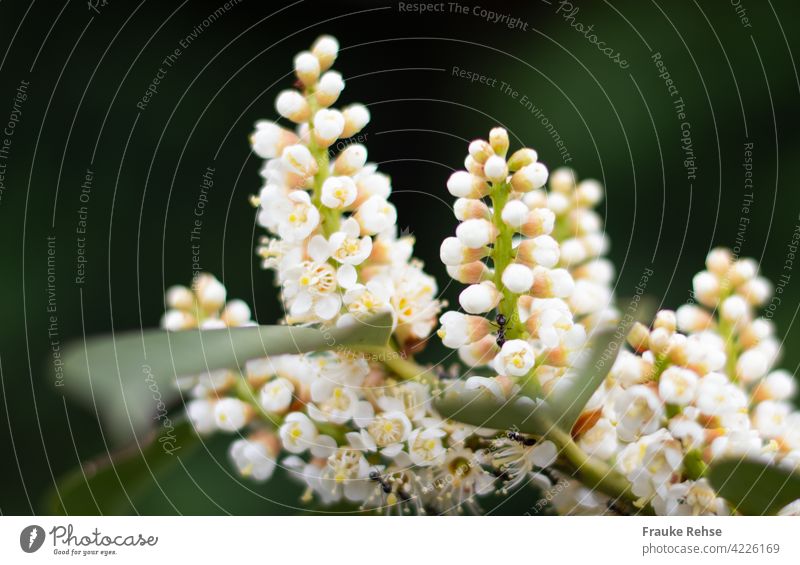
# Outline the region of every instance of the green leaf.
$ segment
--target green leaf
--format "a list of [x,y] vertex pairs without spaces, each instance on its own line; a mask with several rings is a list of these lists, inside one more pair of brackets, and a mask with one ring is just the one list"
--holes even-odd
[[180,395],[175,382],[177,377],[195,375],[219,369],[242,367],[247,360],[275,355],[338,349],[361,350],[385,346],[392,332],[391,314],[381,314],[347,328],[322,329],[290,326],[264,326],[171,332],[160,330],[133,332],[93,338],[67,346],[64,356],[64,386],[69,393],[81,400],[102,419],[113,439],[119,442],[129,441],[150,429],[155,420]]
[[708,473],[708,479],[719,495],[727,500],[740,512],[747,515],[766,515],[775,514],[779,509],[800,498],[800,475],[774,465],[750,459],[724,459],[710,465]]
[[606,330],[597,334],[593,341],[591,350],[582,368],[568,371],[556,384],[553,390],[547,397],[547,402],[556,418],[556,424],[569,433],[591,397],[604,380],[624,344],[626,332],[613,330]]
[[535,400],[525,396],[519,395],[503,402],[485,389],[469,390],[465,389],[462,382],[457,382],[435,399],[435,407],[442,416],[475,426],[500,430],[512,430],[539,436],[545,435],[552,426],[549,408],[541,399]]
[[164,418],[158,434],[152,434],[150,440],[130,447],[114,455],[86,463],[59,480],[53,492],[48,495],[48,510],[50,514],[69,515],[100,515],[129,513],[133,499],[143,491],[157,483],[156,475],[177,462],[179,458],[187,456],[199,443],[199,438],[187,419],[171,422]]

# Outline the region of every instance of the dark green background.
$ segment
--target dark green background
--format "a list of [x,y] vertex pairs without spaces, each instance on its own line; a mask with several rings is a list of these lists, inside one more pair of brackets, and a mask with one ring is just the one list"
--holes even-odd
[[[15,133],[0,208],[2,322],[0,432],[0,513],[9,514],[48,512],[45,500],[54,480],[82,460],[104,453],[107,445],[92,412],[67,400],[52,384],[47,328],[47,235],[56,235],[58,338],[63,342],[82,335],[157,325],[163,309],[163,288],[192,279],[189,233],[203,172],[211,165],[216,171],[203,226],[201,257],[204,268],[219,275],[232,295],[250,302],[260,323],[273,323],[280,315],[270,274],[261,271],[252,251],[260,233],[247,197],[259,189],[259,161],[250,154],[247,139],[255,119],[274,119],[273,98],[290,83],[291,57],[323,32],[337,35],[343,48],[336,66],[348,83],[341,102],[359,101],[369,105],[373,118],[365,133],[371,159],[392,176],[400,227],[417,235],[417,254],[446,287],[438,255],[439,242],[455,228],[444,181],[463,162],[467,142],[500,123],[552,168],[560,164],[558,151],[542,123],[501,90],[451,76],[454,66],[504,80],[540,107],[566,144],[580,175],[601,178],[609,192],[601,208],[612,243],[611,257],[619,269],[618,296],[631,295],[645,267],[654,267],[646,292],[670,308],[687,299],[691,280],[711,246],[735,243],[743,198],[743,144],[753,142],[755,197],[741,251],[760,260],[764,274],[775,280],[783,272],[787,244],[799,220],[800,136],[797,132],[798,77],[792,57],[798,53],[797,3],[741,1],[753,27],[744,27],[731,2],[579,2],[576,18],[630,62],[628,70],[614,65],[557,13],[557,1],[491,5],[528,23],[528,31],[511,30],[470,15],[401,13],[397,3],[299,2],[280,11],[278,3],[244,0],[198,36],[169,71],[144,112],[135,107],[167,54],[222,2],[113,1],[93,14],[84,3],[5,0],[0,5],[0,123],[5,124],[20,80],[31,82]],[[216,437],[144,493],[136,494],[134,513],[294,513],[299,489],[279,478],[261,487],[232,478],[224,451],[230,438]],[[690,186],[681,162],[680,129],[664,84],[649,56],[660,52],[685,102],[699,172]],[[786,340],[783,366],[794,372],[800,358],[793,321],[800,296],[800,273],[793,273],[773,317]],[[86,284],[74,285],[78,198],[87,167],[96,171],[89,206]],[[500,512],[525,512],[536,498],[527,491],[501,507]],[[458,288],[450,285],[443,294],[453,302]],[[435,359],[439,350],[431,346],[425,357]]]

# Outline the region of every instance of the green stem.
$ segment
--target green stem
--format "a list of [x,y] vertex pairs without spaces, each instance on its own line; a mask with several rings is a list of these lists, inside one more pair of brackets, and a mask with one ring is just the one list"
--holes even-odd
[[[323,235],[328,237],[339,229],[341,216],[341,212],[328,208],[321,203],[322,186],[329,175],[330,158],[327,147],[321,147],[314,141],[312,124],[309,120],[309,149],[317,164],[318,170],[314,177],[312,197],[312,203],[316,206],[320,213],[321,218],[320,222]],[[311,110],[312,118],[319,108],[314,97],[313,89],[308,89],[305,94]]]
[[498,312],[506,318],[507,322],[505,335],[507,339],[515,339],[521,337],[523,333],[521,325],[517,323],[516,308],[517,296],[506,288],[502,282],[502,275],[505,269],[513,261],[513,252],[512,245],[514,230],[505,224],[502,219],[502,211],[508,200],[510,191],[507,182],[493,184],[491,191],[491,199],[493,210],[493,223],[498,231],[492,252],[492,256],[494,271],[494,277],[493,281],[496,287],[502,294],[502,299],[498,307]]

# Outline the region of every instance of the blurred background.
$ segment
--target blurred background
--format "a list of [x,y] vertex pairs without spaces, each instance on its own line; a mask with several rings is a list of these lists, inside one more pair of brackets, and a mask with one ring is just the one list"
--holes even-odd
[[[796,1],[664,2],[557,2],[436,4],[424,14],[415,2],[293,2],[228,1],[55,2],[8,0],[0,4],[0,204],[2,322],[0,329],[0,510],[4,514],[52,513],[54,481],[113,448],[92,411],[67,399],[54,380],[54,353],[69,340],[95,334],[156,326],[163,311],[163,291],[168,285],[191,282],[193,261],[220,277],[232,297],[246,299],[259,323],[274,323],[281,315],[270,274],[261,270],[252,250],[261,233],[247,198],[259,190],[259,160],[250,153],[247,137],[257,119],[275,119],[274,96],[291,84],[291,58],[324,32],[337,36],[342,47],[336,66],[348,84],[339,102],[362,102],[370,108],[373,120],[363,134],[371,159],[392,177],[400,227],[416,235],[416,254],[439,279],[445,299],[456,298],[438,258],[439,242],[456,227],[444,181],[462,163],[468,142],[498,124],[510,129],[513,144],[533,146],[550,169],[566,164],[608,187],[601,209],[612,244],[610,255],[618,270],[617,296],[631,296],[645,269],[654,269],[645,291],[664,307],[675,308],[689,298],[691,279],[711,247],[722,244],[759,261],[764,275],[784,286],[769,312],[786,341],[782,366],[794,373],[800,359],[795,319],[800,301],[800,271],[794,273],[792,238],[800,223],[800,135],[797,125],[800,84],[793,54],[799,52]],[[130,492],[119,511],[144,514],[199,513],[267,514],[298,513],[300,488],[280,474],[264,486],[240,480],[230,472],[226,452],[229,438],[216,436]],[[204,174],[213,168],[198,248],[192,249],[191,232]],[[537,498],[531,490],[501,504],[496,513],[523,513]],[[436,359],[440,351],[432,344],[422,359]]]

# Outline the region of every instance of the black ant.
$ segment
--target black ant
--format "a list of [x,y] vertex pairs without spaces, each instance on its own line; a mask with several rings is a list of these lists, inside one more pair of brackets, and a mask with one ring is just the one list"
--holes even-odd
[[497,345],[502,348],[506,340],[505,334],[507,321],[506,317],[502,314],[498,314],[495,321],[498,326],[498,329],[496,341]]
[[374,470],[369,473],[369,479],[379,484],[382,490],[385,494],[389,494],[392,490],[392,486],[382,477],[378,471]]
[[509,431],[507,434],[508,439],[518,442],[526,446],[532,446],[536,444],[536,439],[526,437],[519,433],[514,431]]

